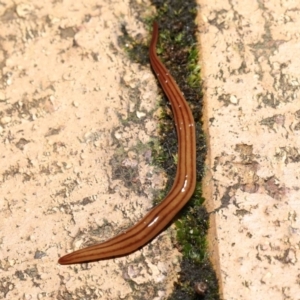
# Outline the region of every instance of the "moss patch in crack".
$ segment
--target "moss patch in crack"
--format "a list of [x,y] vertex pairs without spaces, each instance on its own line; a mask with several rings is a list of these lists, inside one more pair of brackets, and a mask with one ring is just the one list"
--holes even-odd
[[[151,33],[153,20],[157,21],[159,25],[159,39],[157,47],[157,53],[177,82],[192,110],[196,123],[197,145],[197,185],[195,193],[189,203],[182,211],[179,219],[175,222],[177,229],[177,240],[174,244],[183,252],[183,259],[181,265],[180,277],[169,300],[181,300],[211,299],[216,300],[220,298],[217,279],[209,259],[206,237],[209,224],[208,214],[203,204],[204,200],[202,196],[200,183],[203,176],[206,151],[205,140],[201,122],[202,100],[201,82],[196,35],[197,27],[195,23],[197,8],[195,1],[165,0],[151,0],[152,4],[156,7],[158,13],[144,20],[149,26],[149,33]],[[163,168],[167,174],[168,178],[166,189],[160,195],[160,200],[164,197],[172,185],[176,172],[177,147],[178,143],[170,105],[165,96],[160,104],[162,111],[160,119],[160,143],[153,150],[154,163]],[[132,60],[144,64],[148,63],[148,45],[137,45],[141,42],[129,37],[125,26],[123,30],[124,36],[121,40]],[[205,292],[199,294],[199,286],[205,287]],[[133,0],[132,5],[138,4]]]
[[[197,185],[195,193],[189,203],[180,214],[180,218],[175,222],[177,229],[177,245],[183,253],[183,259],[181,263],[181,269],[180,278],[173,293],[168,299],[172,300],[207,299],[219,299],[218,284],[216,276],[209,259],[206,238],[209,222],[208,214],[203,204],[204,200],[202,196],[200,182],[202,178],[206,151],[204,135],[201,129],[200,114],[202,110],[202,98],[200,70],[198,55],[197,41],[195,35],[197,28],[195,22],[197,9],[195,1],[184,2],[175,0],[153,0],[152,3],[157,7],[158,15],[155,19],[159,24],[159,41],[157,52],[183,92],[193,112],[197,129]],[[157,159],[166,171],[170,179],[166,191],[170,188],[176,172],[176,166],[174,162],[177,152],[177,138],[172,119],[169,114],[170,109],[165,109],[160,127],[162,151]],[[200,283],[206,285],[206,291],[200,295],[195,287]],[[162,107],[168,107],[167,103]]]

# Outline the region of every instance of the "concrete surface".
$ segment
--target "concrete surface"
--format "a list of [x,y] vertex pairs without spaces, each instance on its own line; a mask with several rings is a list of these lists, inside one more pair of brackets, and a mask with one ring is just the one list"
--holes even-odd
[[[164,181],[163,171],[151,166],[151,148],[148,143],[157,136],[157,83],[149,67],[131,63],[123,49],[119,47],[117,38],[122,35],[119,24],[126,23],[129,34],[136,38],[141,37],[148,41],[148,31],[137,20],[137,12],[131,9],[128,1],[58,1],[42,2],[36,0],[27,2],[9,1],[0,4],[1,66],[2,74],[0,92],[0,168],[1,172],[0,185],[0,299],[135,299],[140,298],[165,299],[177,277],[180,255],[172,246],[170,239],[172,230],[168,230],[141,250],[127,257],[88,264],[69,266],[57,265],[58,258],[69,252],[108,239],[138,221],[152,205],[153,191],[163,187]],[[153,12],[148,3],[144,10],[148,14]]]
[[204,118],[209,149],[207,163],[207,172],[204,187],[213,226],[211,230],[210,242],[223,298],[227,300],[300,299],[300,266],[298,261],[300,253],[300,206],[300,103],[299,99],[300,81],[300,33],[300,3],[296,1],[243,1],[199,0],[200,10],[198,21],[200,30],[199,35],[202,56],[201,60],[205,99]]
[[[111,237],[140,219],[151,206],[154,189],[162,188],[164,181],[163,171],[151,167],[151,149],[147,143],[157,137],[157,84],[150,69],[130,62],[116,39],[121,35],[119,23],[126,23],[130,35],[147,41],[148,33],[137,19],[137,11],[131,9],[128,1],[57,1],[42,4],[35,0],[0,2],[0,51],[1,71],[0,100],[0,173],[0,299],[137,299],[166,299],[179,271],[180,254],[170,246],[171,228],[164,232],[148,246],[127,257],[85,265],[59,266],[56,260],[63,254]],[[205,100],[204,117],[208,146],[207,170],[204,187],[212,223],[210,238],[212,258],[218,274],[223,300],[249,299],[300,299],[299,247],[300,243],[299,203],[300,193],[300,110],[299,106],[300,72],[299,49],[300,10],[298,1],[243,1],[199,0],[199,39]],[[148,15],[153,11],[150,5],[140,1]]]

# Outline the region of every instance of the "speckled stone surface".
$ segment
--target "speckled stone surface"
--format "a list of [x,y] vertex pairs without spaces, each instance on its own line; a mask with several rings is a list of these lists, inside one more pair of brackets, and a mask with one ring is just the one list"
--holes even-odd
[[300,224],[300,61],[300,3],[296,1],[243,1],[199,0],[199,36],[205,100],[204,117],[208,147],[207,171],[204,188],[211,217],[212,228],[210,238],[210,245],[218,275],[223,299],[227,300],[300,299],[300,270],[299,266]]
[[[111,237],[139,220],[152,205],[152,189],[161,188],[164,182],[163,172],[151,167],[151,151],[146,144],[156,136],[157,84],[150,69],[131,62],[119,45],[120,24],[125,22],[130,35],[147,40],[148,34],[127,1],[61,1],[45,2],[33,1],[5,1],[0,4],[0,50],[1,72],[0,95],[0,191],[0,298],[11,299],[165,299],[177,277],[180,256],[170,242],[171,229],[165,232],[141,250],[127,257],[85,265],[59,266],[56,260],[63,254]],[[213,260],[219,276],[222,298],[226,300],[300,299],[299,247],[300,243],[300,167],[300,78],[300,4],[296,1],[243,1],[199,0],[199,41],[204,89],[204,122],[208,146],[207,173],[203,184],[211,219],[210,245]],[[150,4],[145,4],[145,12],[151,13]]]
[[[25,2],[13,1],[2,2],[0,6],[0,50],[1,72],[0,95],[0,190],[0,299],[108,299],[165,299],[170,292],[179,270],[180,254],[172,246],[170,237],[172,230],[167,230],[141,250],[122,258],[72,266],[61,266],[56,262],[60,256],[88,245],[103,241],[126,229],[142,217],[152,205],[153,191],[163,187],[165,180],[163,172],[151,165],[151,148],[147,143],[157,136],[157,83],[149,67],[130,62],[128,56],[118,42],[118,37],[123,35],[120,24],[127,24],[128,35],[148,41],[149,33],[137,19],[138,12],[130,8],[129,1],[55,1],[43,2],[34,0]],[[153,10],[148,3],[143,10],[150,15]]]

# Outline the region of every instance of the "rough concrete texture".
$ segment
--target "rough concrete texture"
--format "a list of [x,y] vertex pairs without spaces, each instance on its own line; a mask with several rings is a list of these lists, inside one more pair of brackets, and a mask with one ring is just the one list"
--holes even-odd
[[[70,266],[58,266],[57,259],[63,254],[111,237],[139,220],[152,203],[152,189],[162,188],[163,175],[151,166],[151,149],[147,143],[156,136],[156,120],[157,86],[150,69],[130,62],[117,40],[121,34],[120,23],[126,23],[129,35],[147,40],[148,33],[136,17],[137,12],[129,6],[129,1],[62,1],[44,2],[35,1],[1,1],[0,46],[1,75],[0,96],[0,190],[0,299],[137,299],[165,299],[176,277],[179,255],[171,246],[169,229],[143,249],[127,257],[89,264]],[[298,263],[300,239],[299,203],[300,193],[300,108],[299,104],[300,74],[300,10],[298,1],[215,1],[199,0],[199,38],[201,49],[205,99],[204,116],[208,146],[207,174],[204,184],[209,209],[212,213],[211,246],[214,262],[218,272],[223,299],[300,299],[300,272]],[[151,13],[148,5],[143,11]]]
[[209,208],[212,213],[211,247],[219,277],[223,299],[227,300],[300,299],[300,267],[299,263],[300,251],[300,116],[300,58],[300,6],[299,1],[283,0],[261,1],[243,1],[199,0],[200,10],[198,19],[200,32],[202,71],[205,99],[204,116],[209,152],[207,163],[207,172],[204,186]]
[[[170,242],[171,230],[166,231],[140,251],[122,258],[75,266],[61,266],[56,262],[60,256],[88,245],[108,239],[130,226],[140,219],[152,205],[153,191],[163,187],[164,179],[163,172],[151,167],[151,148],[147,143],[157,135],[157,84],[149,66],[143,66],[130,62],[123,48],[119,46],[118,37],[122,35],[120,24],[125,23],[130,36],[148,41],[149,33],[136,18],[139,13],[129,6],[129,1],[52,1],[44,2],[34,1],[8,1],[0,3],[0,50],[1,72],[0,101],[0,190],[0,299],[144,299],[165,299],[177,275],[180,255]],[[153,11],[148,3],[143,10],[149,14]]]

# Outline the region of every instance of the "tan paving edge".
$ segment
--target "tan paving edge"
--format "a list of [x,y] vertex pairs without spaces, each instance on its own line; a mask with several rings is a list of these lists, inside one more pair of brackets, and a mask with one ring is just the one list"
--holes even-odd
[[204,93],[205,97],[204,116],[208,145],[207,171],[204,186],[209,208],[212,212],[211,248],[218,273],[223,299],[227,300],[300,299],[300,266],[299,262],[300,230],[300,92],[300,33],[300,5],[298,1],[243,1],[199,0],[199,38],[201,45],[202,76],[204,81]]
[[[60,256],[84,246],[105,240],[127,228],[141,218],[152,205],[153,191],[163,187],[164,179],[163,172],[151,166],[151,148],[147,143],[157,135],[157,84],[149,66],[132,63],[118,41],[118,37],[122,35],[120,24],[125,24],[130,36],[148,41],[149,35],[143,24],[137,21],[137,11],[130,7],[130,1],[73,1],[69,0],[44,2],[34,0],[30,1],[7,1],[0,4],[0,44],[1,72],[0,101],[0,190],[0,299],[108,299],[165,299],[170,291],[179,270],[180,253],[172,247],[170,229],[164,232],[143,249],[123,258],[73,266],[61,266],[56,262]],[[150,4],[143,3],[140,11],[151,13]]]

